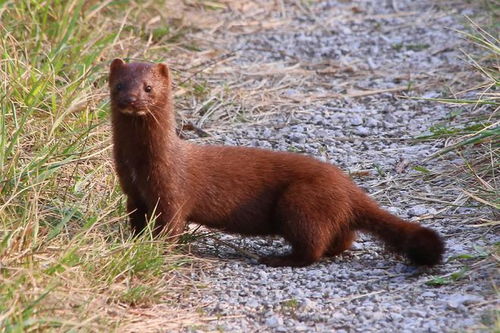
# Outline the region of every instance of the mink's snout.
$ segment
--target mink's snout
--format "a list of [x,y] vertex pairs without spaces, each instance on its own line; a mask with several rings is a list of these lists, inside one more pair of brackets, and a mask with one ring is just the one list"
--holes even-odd
[[119,101],[120,107],[132,107],[137,103],[138,99],[136,96],[123,96]]
[[138,96],[132,95],[125,95],[115,99],[115,102],[118,107],[119,112],[124,114],[141,116],[146,114],[145,108],[146,108],[145,104],[146,104],[144,100],[141,100]]
[[132,104],[136,102],[137,101],[137,97],[133,96],[128,96],[125,98],[125,102],[128,104]]

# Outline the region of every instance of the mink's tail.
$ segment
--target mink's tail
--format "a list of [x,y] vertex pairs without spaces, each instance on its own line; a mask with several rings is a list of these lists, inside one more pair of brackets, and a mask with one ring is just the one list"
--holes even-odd
[[440,263],[445,249],[444,241],[434,230],[424,227],[416,223],[412,223],[401,219],[378,207],[378,205],[369,198],[360,210],[356,223],[356,229],[373,234],[382,240],[395,252],[406,256],[414,265],[427,265],[432,266]]

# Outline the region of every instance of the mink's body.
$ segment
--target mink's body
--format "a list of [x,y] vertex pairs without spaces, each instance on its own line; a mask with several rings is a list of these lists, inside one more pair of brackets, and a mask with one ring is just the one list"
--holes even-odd
[[383,210],[342,172],[334,166],[303,155],[242,147],[208,146],[195,145],[180,139],[176,136],[171,94],[170,72],[164,64],[155,65],[138,63],[126,64],[117,58],[111,65],[110,82],[113,129],[114,152],[117,172],[123,189],[128,198],[127,206],[134,232],[139,233],[144,229],[149,218],[156,216],[156,232],[168,234],[175,238],[183,232],[187,222],[194,222],[225,231],[245,235],[281,235],[292,244],[292,252],[285,256],[263,257],[261,262],[274,266],[303,266],[313,263],[325,255],[336,255],[349,248],[357,230],[370,232],[384,241],[396,252],[406,255],[415,264],[431,266],[440,262],[445,247],[440,237],[432,230],[400,219]]

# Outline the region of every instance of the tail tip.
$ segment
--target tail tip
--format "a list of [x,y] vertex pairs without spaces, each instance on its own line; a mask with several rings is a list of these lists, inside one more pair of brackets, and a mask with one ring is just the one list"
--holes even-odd
[[408,246],[405,252],[410,261],[416,265],[423,266],[433,266],[442,262],[443,255],[445,251],[445,245],[443,239],[433,230],[423,227],[415,231],[414,231],[408,240]]

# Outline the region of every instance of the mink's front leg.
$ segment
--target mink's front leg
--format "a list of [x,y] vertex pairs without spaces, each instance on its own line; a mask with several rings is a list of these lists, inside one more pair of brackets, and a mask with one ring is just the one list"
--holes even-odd
[[175,243],[179,237],[185,230],[186,222],[184,214],[182,210],[182,206],[176,204],[165,202],[162,203],[159,199],[155,204],[151,205],[148,216],[151,218],[155,218],[155,223],[153,231],[153,235],[156,237],[167,237],[170,242]]
[[134,199],[129,196],[127,199],[127,211],[129,215],[130,222],[132,230],[134,236],[139,236],[145,229],[147,225],[147,206],[140,200]]

